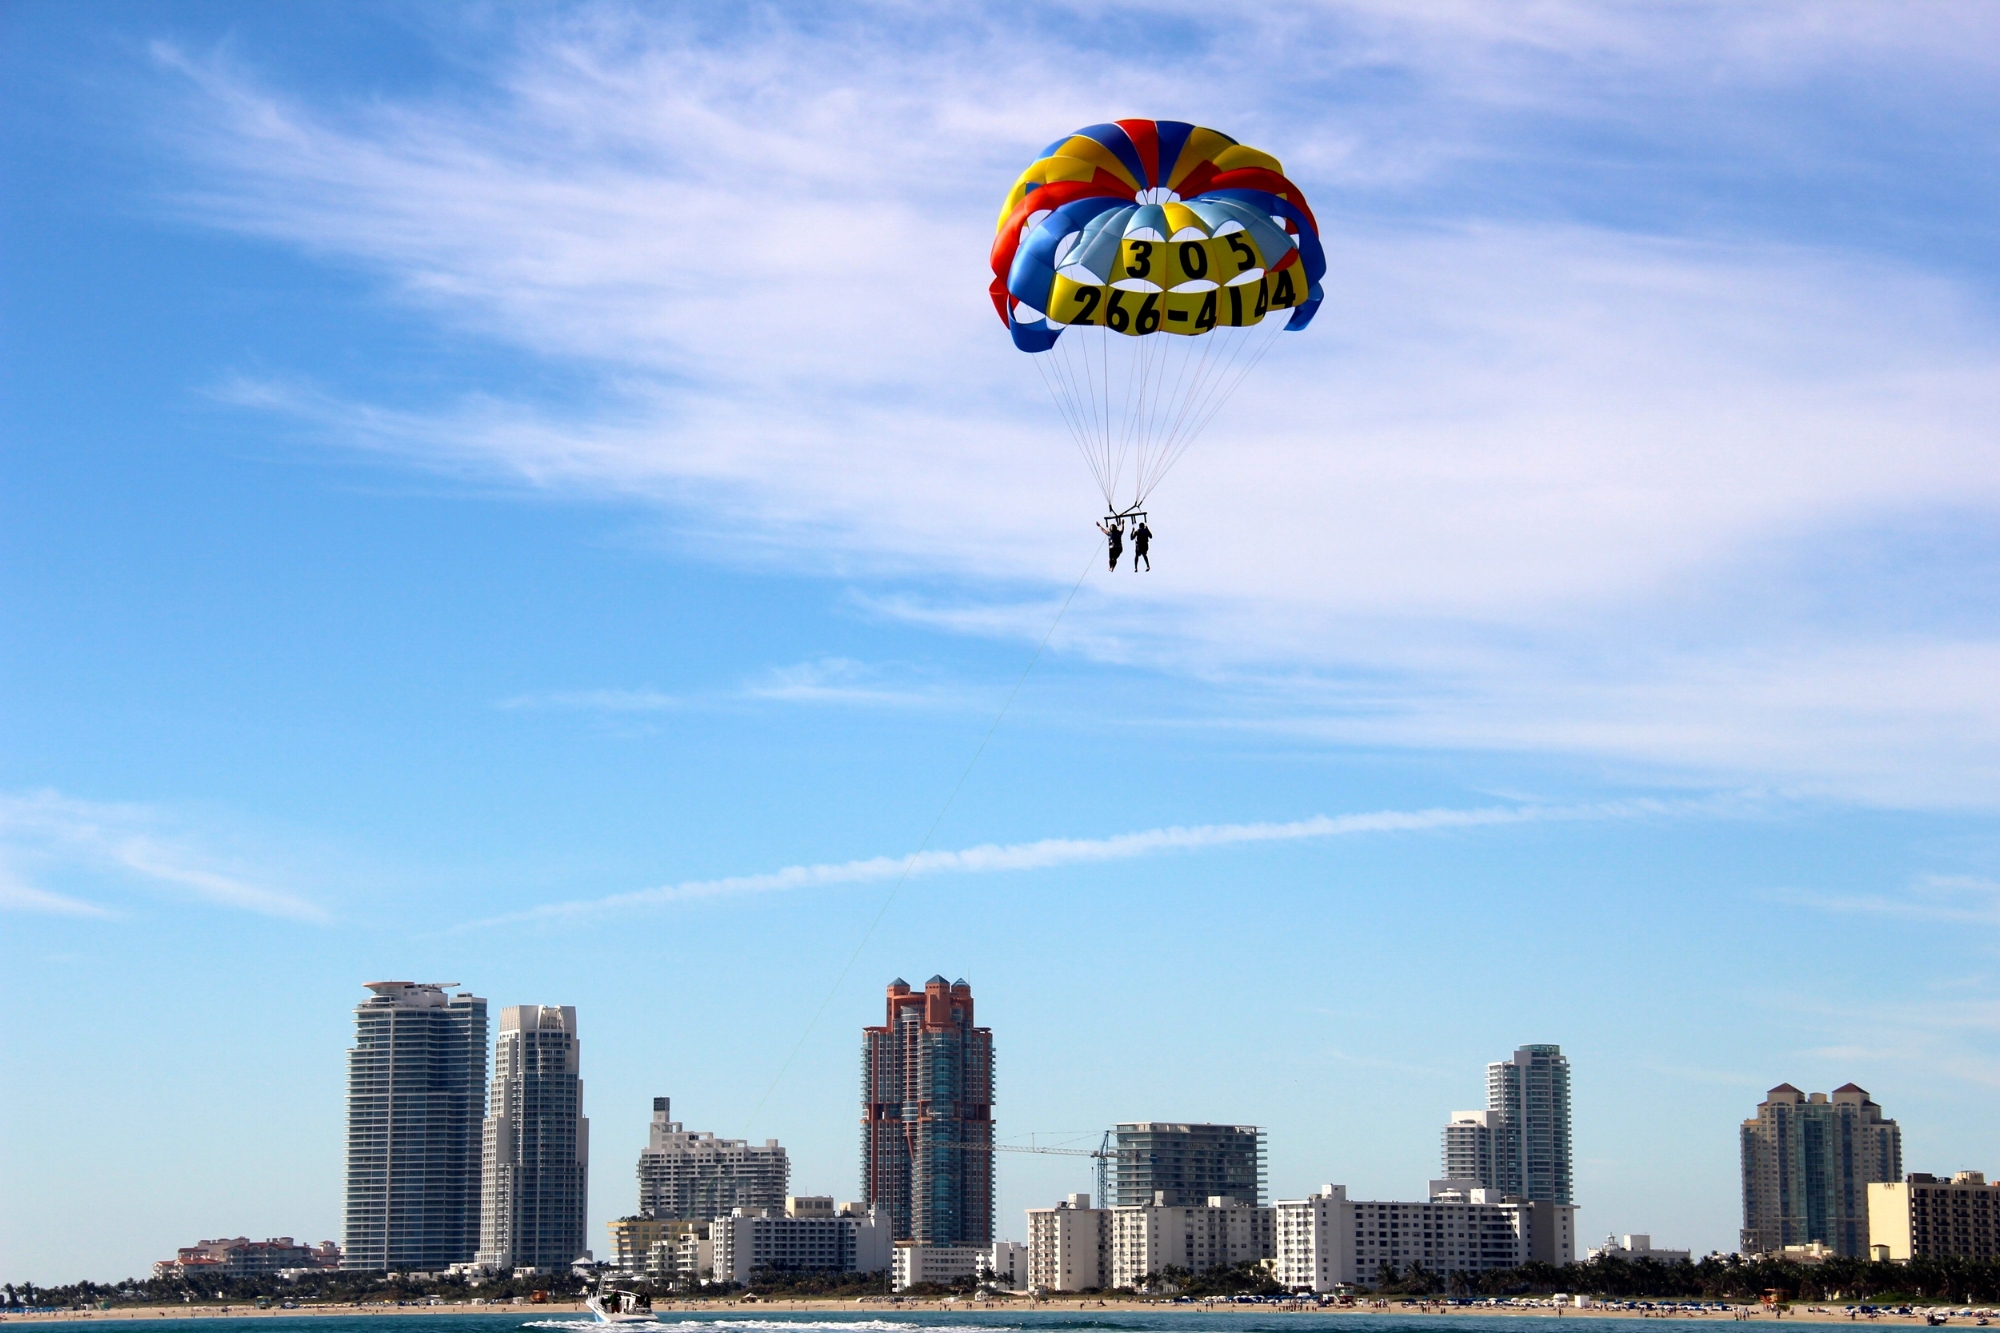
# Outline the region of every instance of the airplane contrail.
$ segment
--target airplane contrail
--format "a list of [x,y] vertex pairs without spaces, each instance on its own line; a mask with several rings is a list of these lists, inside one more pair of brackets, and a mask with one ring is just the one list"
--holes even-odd
[[1012,844],[984,844],[968,848],[787,867],[775,871],[670,884],[591,899],[547,904],[467,924],[474,927],[576,916],[713,897],[863,883],[907,877],[1027,870],[1132,859],[1164,852],[1383,833],[1432,831],[1542,822],[1619,819],[1680,814],[1713,809],[1713,802],[1668,802],[1645,800],[1574,805],[1511,805],[1457,809],[1443,808],[1320,816],[1294,821],[1163,827],[1092,839],[1056,838]]

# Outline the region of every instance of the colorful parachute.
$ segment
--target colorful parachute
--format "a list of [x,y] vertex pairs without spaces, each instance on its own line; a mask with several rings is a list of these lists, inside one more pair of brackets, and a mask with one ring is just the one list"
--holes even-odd
[[[1001,211],[992,256],[994,302],[1018,349],[1038,355],[1035,361],[1114,513],[1136,510],[1269,348],[1277,329],[1303,330],[1320,306],[1324,263],[1315,218],[1277,160],[1213,130],[1173,121],[1125,120],[1087,127],[1050,145],[1015,183]],[[1266,319],[1277,310],[1290,310],[1287,320]]]

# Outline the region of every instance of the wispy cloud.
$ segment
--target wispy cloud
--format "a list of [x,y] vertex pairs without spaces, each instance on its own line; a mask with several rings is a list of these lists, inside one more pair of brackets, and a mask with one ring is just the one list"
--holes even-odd
[[[1323,203],[1334,293],[1314,330],[1284,339],[1248,393],[1162,494],[1153,576],[1087,585],[1055,646],[1284,694],[1301,729],[1359,743],[1553,750],[1685,767],[1712,781],[1801,780],[1853,799],[1990,805],[2000,777],[2000,701],[1982,686],[2000,653],[2000,612],[1983,593],[2000,490],[1990,426],[2000,415],[2000,327],[1963,274],[1795,227],[1715,226],[1674,219],[1791,215],[1729,192],[1853,147],[1892,174],[1913,135],[1827,148],[1818,88],[1877,89],[1873,113],[1984,124],[1993,20],[1935,10],[1887,24],[1858,7],[1770,4],[1655,11],[1550,3],[1500,18],[1475,6],[1368,3],[1230,17],[1254,32],[1206,41],[1207,10],[1160,3],[1193,41],[1153,37],[1134,60],[1130,24],[1094,9],[1024,8],[807,28],[776,20],[723,34],[622,4],[584,5],[533,23],[463,93],[340,104],[285,96],[230,59],[159,45],[156,58],[194,93],[171,133],[200,176],[179,204],[198,217],[377,272],[402,298],[459,330],[602,375],[585,407],[476,382],[455,399],[389,409],[364,386],[318,389],[269,376],[232,382],[225,394],[344,444],[489,482],[655,502],[719,561],[773,560],[875,584],[881,600],[961,632],[1039,633],[1019,606],[1071,581],[1089,541],[1090,496],[1032,370],[1007,348],[977,280],[925,282],[918,302],[894,301],[936,257],[983,254],[997,190],[1054,131],[1118,108],[1170,105],[1281,151]],[[1653,173],[1579,168],[1573,146],[1611,131],[1631,137],[1626,161],[1682,163],[1673,209],[1633,194]],[[1887,542],[1857,569],[1861,533],[1932,534],[1957,514],[1968,534],[1927,565]],[[872,685],[806,679],[769,684],[767,698],[865,702]],[[914,579],[949,588],[922,606],[894,590]],[[1854,589],[1873,580],[1894,615],[1859,606]],[[1367,679],[1368,707],[1329,698]],[[1078,58],[1050,64],[1047,30]]]
[[[23,866],[38,865],[107,874],[125,883],[267,916],[317,923],[330,919],[325,909],[228,866],[186,834],[175,830],[165,813],[147,806],[83,801],[48,790],[22,794],[0,794],[0,844],[17,874]],[[102,917],[117,915],[110,909],[17,880],[0,880],[0,905],[20,910]]]
[[22,880],[4,866],[0,866],[0,910],[99,919],[114,919],[117,913],[103,906],[41,888]]
[[893,688],[884,684],[880,671],[863,663],[842,657],[830,657],[775,670],[744,685],[741,698],[793,703],[902,708],[947,706],[959,702],[956,695],[932,689]]
[[719,708],[756,702],[859,707],[919,708],[951,707],[963,703],[960,695],[946,689],[899,687],[887,683],[883,669],[844,657],[826,657],[759,673],[732,689],[672,695],[648,688],[553,691],[518,695],[501,701],[499,707],[510,710],[539,709],[585,712],[611,715]]
[[1288,822],[1165,827],[1095,839],[1057,838],[1005,845],[985,844],[969,848],[789,867],[772,872],[685,882],[587,900],[548,904],[472,923],[481,926],[591,915],[722,896],[850,885],[908,877],[1026,871],[1133,859],[1170,852],[1374,834],[1452,831],[1531,823],[1663,817],[1731,808],[1722,802],[1668,802],[1647,800],[1563,806],[1512,806],[1361,813]]
[[1966,875],[1928,875],[1919,877],[1897,893],[1867,894],[1833,894],[1792,889],[1773,890],[1769,896],[1777,902],[1843,915],[1873,915],[1928,922],[1990,926],[2000,925],[2000,881]]
[[569,691],[552,691],[519,695],[501,701],[498,707],[509,710],[540,709],[608,713],[642,713],[677,710],[686,706],[687,701],[681,697],[650,689],[597,689]]

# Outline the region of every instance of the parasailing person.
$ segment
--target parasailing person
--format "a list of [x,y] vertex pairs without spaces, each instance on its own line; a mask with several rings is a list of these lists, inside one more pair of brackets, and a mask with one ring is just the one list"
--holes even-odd
[[1150,562],[1148,551],[1152,535],[1144,517],[1140,516],[1132,533],[1133,549],[1133,557],[1132,566],[1133,572],[1138,572],[1140,561],[1145,561],[1147,571],[1150,572]]
[[1122,555],[1124,540],[1123,519],[1112,517],[1108,525],[1103,522],[1097,524],[1099,531],[1105,534],[1107,539],[1109,569],[1115,573]]

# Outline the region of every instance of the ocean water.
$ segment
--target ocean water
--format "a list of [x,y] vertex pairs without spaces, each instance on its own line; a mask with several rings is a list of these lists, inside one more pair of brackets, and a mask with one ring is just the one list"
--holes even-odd
[[[1185,1308],[1160,1313],[1072,1308],[1067,1309],[967,1311],[740,1311],[662,1311],[654,1322],[620,1325],[617,1333],[1366,1333],[1382,1333],[1385,1320],[1393,1320],[1397,1333],[1529,1333],[1520,1315],[1435,1315],[1339,1312],[1288,1312],[1244,1306],[1216,1312]],[[552,1317],[518,1309],[510,1313],[255,1317],[256,1333],[516,1333],[521,1330],[578,1333],[610,1329],[585,1316]],[[1638,1333],[1631,1320],[1564,1314],[1559,1326],[1574,1333]],[[147,1320],[134,1333],[195,1333],[218,1322],[216,1316],[190,1319]],[[1698,1322],[1730,1323],[1725,1316],[1706,1316]],[[98,1316],[93,1322],[117,1323],[116,1316]]]

